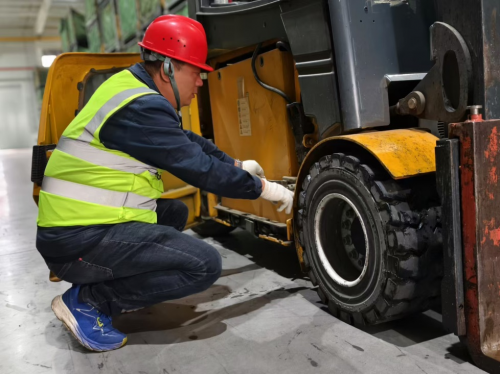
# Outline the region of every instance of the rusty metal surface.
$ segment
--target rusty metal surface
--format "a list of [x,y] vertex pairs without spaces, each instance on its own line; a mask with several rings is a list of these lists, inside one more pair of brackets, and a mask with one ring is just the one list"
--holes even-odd
[[500,373],[500,240],[500,192],[498,181],[500,170],[500,120],[479,122],[467,122],[450,125],[450,137],[460,137],[461,190],[463,250],[464,252],[465,312],[467,335],[464,339],[475,362],[479,367],[492,373]]

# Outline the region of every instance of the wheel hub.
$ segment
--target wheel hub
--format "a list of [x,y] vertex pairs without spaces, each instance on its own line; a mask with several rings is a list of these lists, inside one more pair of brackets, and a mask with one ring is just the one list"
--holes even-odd
[[358,235],[363,234],[362,229],[361,221],[349,204],[344,204],[344,208],[342,209],[341,220],[341,231],[342,243],[344,244],[344,248],[353,266],[360,271],[362,271],[365,262],[366,248],[363,238]]
[[368,265],[368,241],[366,227],[361,215],[352,201],[344,195],[337,193],[332,193],[324,197],[319,204],[314,217],[316,247],[321,261],[329,276],[337,283],[345,287],[353,287],[360,283],[366,273]]

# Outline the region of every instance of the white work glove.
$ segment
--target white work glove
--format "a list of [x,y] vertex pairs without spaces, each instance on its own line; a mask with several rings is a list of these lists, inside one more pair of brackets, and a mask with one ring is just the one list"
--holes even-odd
[[263,189],[261,197],[272,202],[278,202],[282,204],[278,210],[278,212],[285,210],[286,214],[290,214],[292,209],[293,203],[294,193],[285,187],[277,183],[266,181],[268,180],[263,180]]
[[256,161],[252,160],[248,160],[246,161],[242,161],[240,167],[252,175],[257,176],[261,178],[265,178],[264,170],[263,169]]

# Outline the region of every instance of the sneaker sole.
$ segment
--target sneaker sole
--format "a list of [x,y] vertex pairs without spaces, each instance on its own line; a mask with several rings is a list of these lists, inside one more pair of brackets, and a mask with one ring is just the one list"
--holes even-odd
[[71,333],[78,342],[83,346],[91,351],[102,352],[119,349],[124,346],[127,342],[127,338],[126,336],[120,344],[108,345],[104,345],[91,340],[85,337],[80,328],[75,318],[66,305],[62,299],[61,295],[54,297],[52,302],[51,307],[53,311],[56,316],[65,326]]

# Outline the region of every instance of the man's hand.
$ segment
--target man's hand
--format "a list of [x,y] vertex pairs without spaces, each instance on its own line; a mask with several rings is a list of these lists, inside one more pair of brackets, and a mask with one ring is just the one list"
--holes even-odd
[[282,204],[278,210],[278,212],[285,210],[286,214],[290,214],[292,209],[293,203],[294,193],[280,184],[263,180],[262,181],[262,192],[261,197],[267,200],[274,202],[279,202]]
[[253,160],[242,161],[242,162],[237,160],[235,163],[236,165],[237,166],[246,171],[252,175],[260,177],[265,179],[265,176],[263,168],[255,161]]

